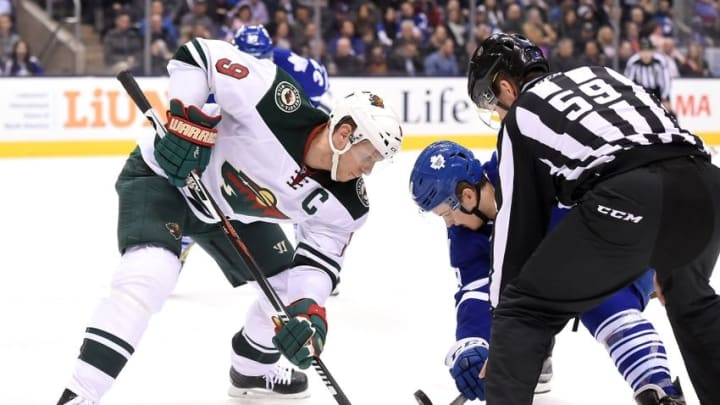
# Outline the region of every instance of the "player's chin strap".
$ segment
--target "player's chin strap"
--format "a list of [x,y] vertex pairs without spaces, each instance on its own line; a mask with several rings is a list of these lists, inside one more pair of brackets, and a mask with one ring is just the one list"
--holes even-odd
[[472,215],[476,216],[482,220],[484,224],[488,223],[491,219],[485,215],[479,208],[481,196],[481,190],[486,180],[483,178],[480,182],[474,185],[477,197],[477,203],[475,207],[471,210],[466,210],[461,204],[459,208],[460,211],[466,214]]
[[332,163],[330,175],[333,181],[337,181],[337,172],[339,161],[340,156],[348,151],[352,146],[352,144],[349,140],[343,149],[337,149],[334,144],[332,139],[333,133],[335,128],[328,128],[328,142],[333,153],[332,158]]

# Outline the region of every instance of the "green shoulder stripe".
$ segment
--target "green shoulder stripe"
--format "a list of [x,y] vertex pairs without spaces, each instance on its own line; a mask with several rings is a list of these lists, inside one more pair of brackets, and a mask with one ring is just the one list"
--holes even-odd
[[198,67],[207,69],[207,59],[205,54],[202,48],[196,39],[192,39],[191,43],[193,47],[202,60],[203,66],[201,66],[198,62],[193,56],[191,51],[189,48],[189,43],[184,44],[178,48],[173,57],[173,59]]
[[208,64],[206,56],[203,50],[203,49],[195,37],[191,42],[196,50],[200,56],[204,65],[206,71],[208,68]]
[[187,43],[178,48],[173,57],[175,60],[195,66],[200,67],[195,61],[187,48]]

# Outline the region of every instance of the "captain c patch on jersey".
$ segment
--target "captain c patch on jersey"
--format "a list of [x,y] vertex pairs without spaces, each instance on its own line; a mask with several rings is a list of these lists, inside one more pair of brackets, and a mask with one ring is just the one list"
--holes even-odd
[[275,103],[281,110],[287,113],[291,113],[299,109],[301,102],[300,92],[294,85],[286,81],[282,81],[275,87]]

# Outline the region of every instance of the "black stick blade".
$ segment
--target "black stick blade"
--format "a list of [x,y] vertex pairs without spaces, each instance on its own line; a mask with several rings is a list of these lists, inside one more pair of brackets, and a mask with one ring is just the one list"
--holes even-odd
[[417,390],[414,394],[414,396],[416,400],[419,405],[433,405],[432,402],[426,394],[421,390]]

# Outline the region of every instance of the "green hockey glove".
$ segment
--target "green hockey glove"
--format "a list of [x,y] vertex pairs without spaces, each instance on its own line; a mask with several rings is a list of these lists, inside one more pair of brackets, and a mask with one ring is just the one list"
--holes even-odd
[[191,105],[187,107],[178,99],[172,99],[170,103],[170,107],[167,113],[167,134],[156,141],[154,155],[158,163],[168,176],[168,181],[172,184],[179,187],[184,186],[186,177],[194,170],[203,171],[209,162],[211,151],[217,136],[217,130],[213,128],[220,122],[221,116],[209,116],[203,113],[197,106]]
[[314,356],[319,356],[323,349],[327,331],[327,325],[325,308],[320,306],[312,299],[305,298],[292,302],[287,308],[290,319],[285,325],[276,317],[272,318],[276,325],[275,334],[272,340],[280,352],[290,361],[302,369],[308,368],[311,364]]

